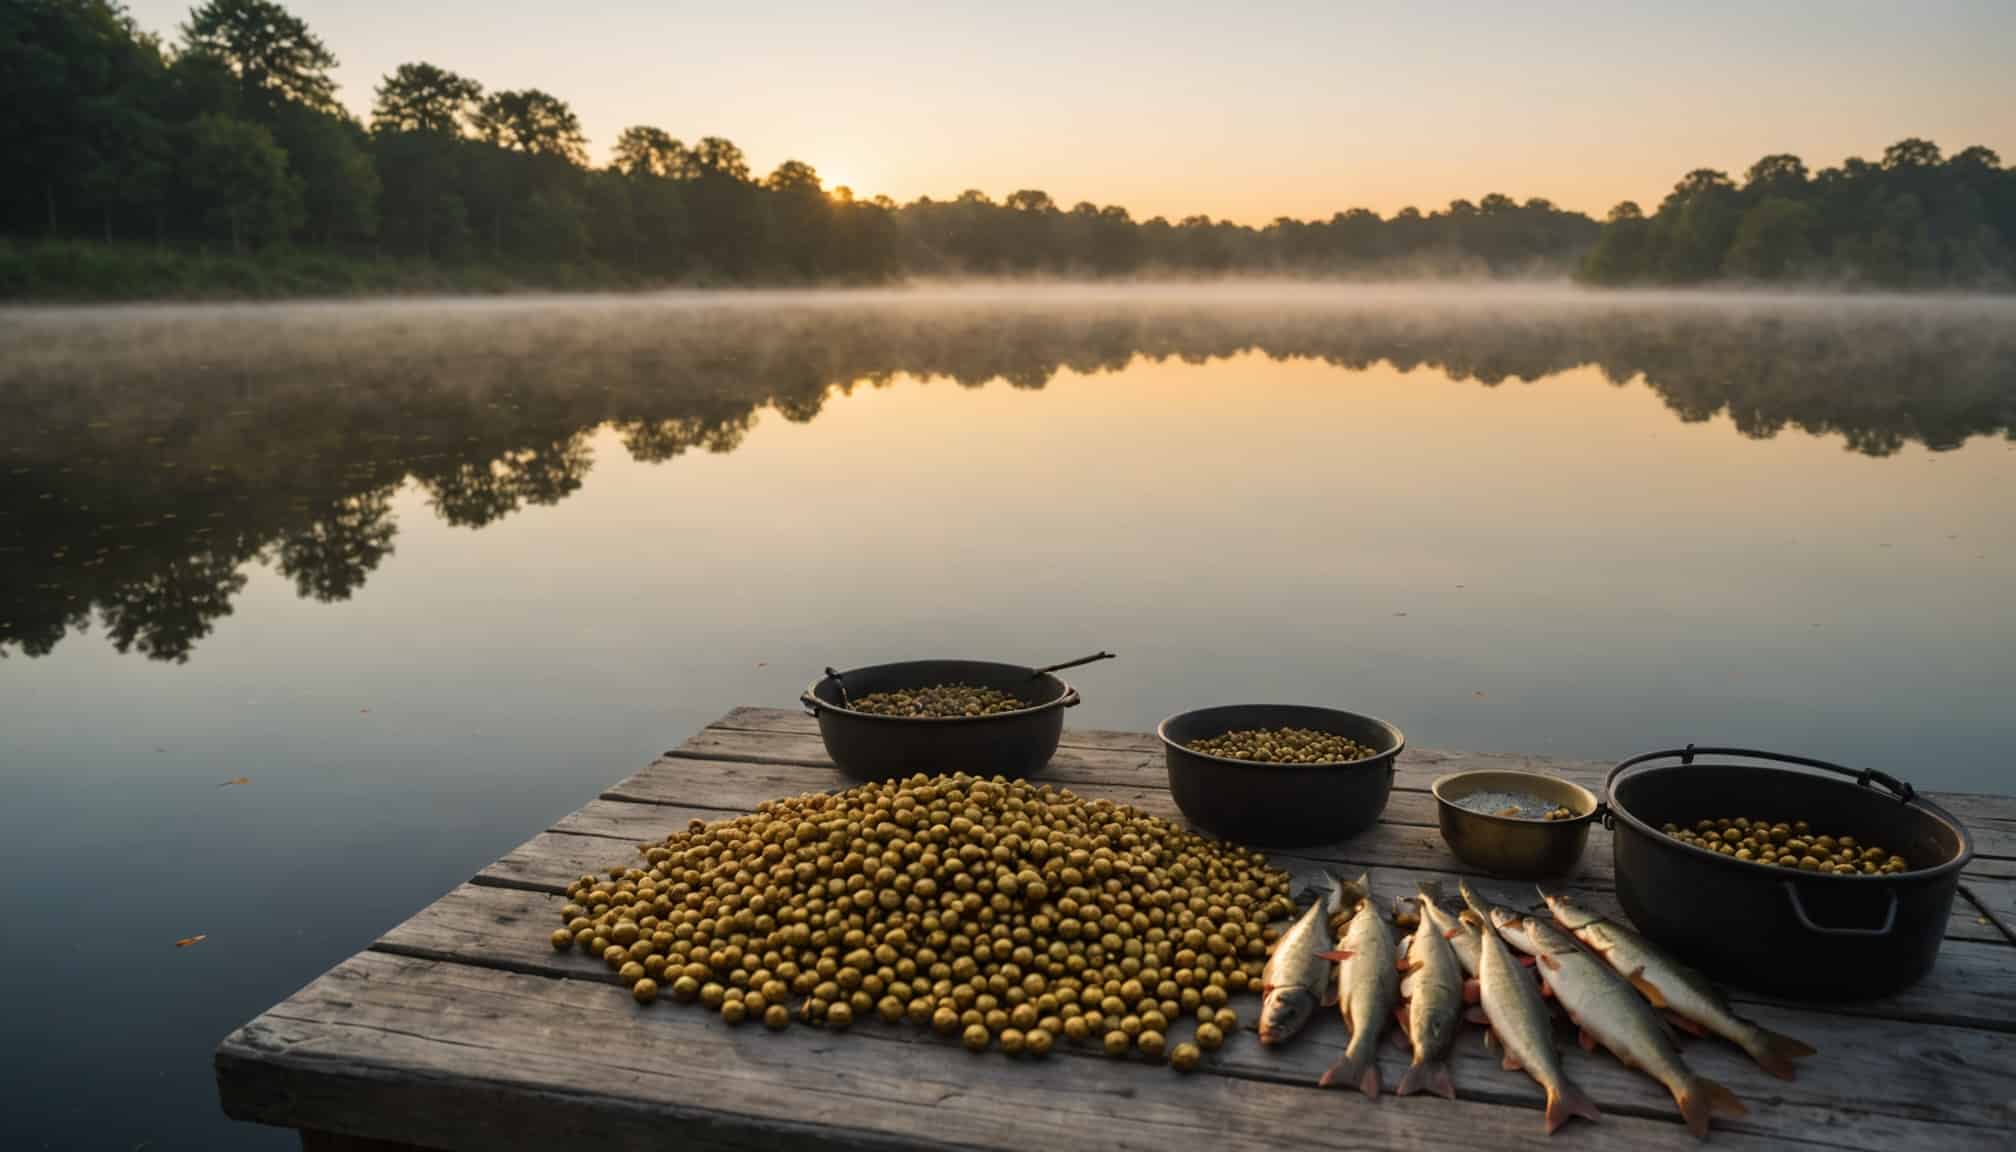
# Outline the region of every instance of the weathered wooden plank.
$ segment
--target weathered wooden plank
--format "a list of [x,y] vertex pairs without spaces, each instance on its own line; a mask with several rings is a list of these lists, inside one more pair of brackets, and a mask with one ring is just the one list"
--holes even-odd
[[[740,707],[670,753],[721,760],[830,766],[813,721],[800,712]],[[1052,782],[1166,787],[1161,748],[1153,734],[1134,734],[1093,732],[1068,730],[1044,778]],[[1599,792],[1612,764],[1599,761],[1561,759],[1510,753],[1484,753],[1411,747],[1401,756],[1396,772],[1396,789],[1424,793],[1436,778],[1459,771],[1509,769],[1545,772],[1569,779]],[[1975,835],[1978,854],[2016,860],[2016,797],[1953,793],[1927,793],[1962,819]]]
[[[1168,1069],[1086,1057],[1014,1062],[995,1055],[972,1058],[944,1044],[869,1026],[842,1036],[797,1026],[780,1033],[730,1028],[712,1014],[665,1006],[641,1011],[605,986],[387,955],[356,956],[225,1040],[216,1060],[225,1110],[234,1117],[448,1149],[532,1146],[740,1149],[760,1147],[1029,1149],[1050,1147],[1269,1149],[1496,1149],[1540,1130],[1535,1110],[1469,1101],[1377,1104],[1265,1080],[1201,1074],[1179,1082]],[[1614,1114],[1563,1140],[1678,1149],[1695,1146],[1679,1125]],[[1902,1125],[1896,1135],[1978,1145],[1979,1128]],[[1784,1136],[1730,1130],[1717,1143],[1730,1148],[1781,1147]]]
[[[1768,1026],[1800,1037],[1823,1051],[1791,1084],[1771,1080],[1725,1044],[1703,1042],[1690,1046],[1689,1058],[1703,1074],[1723,1080],[1759,1108],[1747,1123],[1753,1131],[1777,1131],[1783,1127],[1763,1110],[1792,1106],[1817,1112],[1835,1108],[1898,1119],[1998,1126],[2013,1121],[2011,1098],[2016,1086],[2016,1034],[1982,1032],[1963,1027],[1889,1024],[1779,1003],[1752,1001],[1743,1009]],[[464,888],[386,937],[380,946],[403,955],[494,966],[505,970],[605,983],[615,980],[605,965],[576,952],[554,953],[544,940],[548,918],[557,918],[559,900],[532,893]],[[1226,1048],[1217,1066],[1236,1075],[1301,1084],[1313,1083],[1340,1052],[1346,1036],[1341,1022],[1326,1012],[1295,1045],[1263,1050],[1245,1033]],[[1609,1058],[1569,1053],[1571,1072],[1606,1110],[1677,1120],[1671,1101],[1651,1082],[1629,1073]],[[1456,1073],[1465,1098],[1538,1106],[1541,1098],[1525,1078],[1503,1073],[1473,1038],[1459,1048]],[[1386,1060],[1389,1084],[1396,1080],[1405,1058],[1397,1050]],[[1242,997],[1235,1004],[1250,1021],[1256,1001]],[[923,1043],[929,1038],[898,1032]]]

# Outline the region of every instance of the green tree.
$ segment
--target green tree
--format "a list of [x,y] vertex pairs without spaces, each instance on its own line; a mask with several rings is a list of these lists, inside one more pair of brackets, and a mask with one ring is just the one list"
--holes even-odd
[[710,136],[701,139],[690,154],[690,167],[695,178],[717,178],[738,181],[747,181],[750,174],[745,155],[738,146],[723,138]]
[[306,23],[272,0],[209,0],[191,13],[182,30],[187,50],[220,60],[253,97],[268,107],[290,102],[324,110],[336,108],[331,72],[338,60],[308,29]]
[[383,78],[375,92],[372,127],[375,132],[414,132],[458,136],[484,96],[481,83],[425,62],[401,64],[394,72]]
[[286,158],[265,127],[221,116],[202,116],[190,126],[184,156],[184,180],[206,205],[205,222],[212,235],[226,237],[234,254],[247,244],[260,245],[284,239],[302,219],[300,188],[287,170]]
[[1818,217],[1809,206],[1792,198],[1773,195],[1760,200],[1745,212],[1724,262],[1724,272],[1739,277],[1763,280],[1776,280],[1810,271],[1816,259],[1812,239]]
[[639,125],[627,127],[619,134],[612,154],[612,168],[631,176],[649,176],[665,179],[683,179],[691,176],[688,152],[683,143],[660,128]]
[[500,147],[532,155],[555,156],[577,165],[586,164],[585,141],[576,115],[565,102],[538,89],[493,91],[480,102],[473,117],[473,125],[480,137]]
[[337,116],[298,105],[288,105],[277,114],[273,132],[302,191],[303,227],[308,238],[319,244],[330,245],[370,238],[377,233],[380,179],[367,147],[367,138],[361,126],[346,116]]
[[1595,243],[1584,262],[1581,272],[1585,278],[1597,283],[1610,284],[1625,283],[1647,277],[1651,272],[1649,265],[1649,225],[1638,203],[1626,200],[1611,209]]

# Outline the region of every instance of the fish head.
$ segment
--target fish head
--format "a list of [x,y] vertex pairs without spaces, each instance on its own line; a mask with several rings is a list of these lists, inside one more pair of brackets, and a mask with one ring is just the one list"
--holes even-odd
[[1459,891],[1464,901],[1481,926],[1491,924],[1492,904],[1480,896],[1469,884],[1467,880],[1459,881]]
[[1534,916],[1523,918],[1523,928],[1532,947],[1523,949],[1537,955],[1541,953],[1565,954],[1579,951],[1579,947],[1569,935],[1556,925],[1541,917]]
[[1603,918],[1577,904],[1564,894],[1541,889],[1540,894],[1556,920],[1571,932],[1579,930]]
[[1317,1006],[1316,995],[1309,989],[1300,985],[1268,989],[1263,998],[1257,1025],[1259,1040],[1264,1045],[1276,1044],[1295,1034],[1313,1015]]

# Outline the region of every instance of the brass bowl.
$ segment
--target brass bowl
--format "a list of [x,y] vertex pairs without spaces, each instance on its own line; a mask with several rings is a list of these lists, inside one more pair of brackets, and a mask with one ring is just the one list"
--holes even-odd
[[[1589,827],[1597,815],[1598,798],[1587,789],[1559,777],[1515,770],[1478,770],[1441,777],[1430,788],[1437,803],[1439,828],[1446,845],[1463,861],[1494,874],[1529,879],[1563,876],[1574,870],[1586,845]],[[1509,792],[1525,794],[1575,812],[1573,818],[1550,820],[1500,816],[1466,809],[1455,802],[1478,792]]]

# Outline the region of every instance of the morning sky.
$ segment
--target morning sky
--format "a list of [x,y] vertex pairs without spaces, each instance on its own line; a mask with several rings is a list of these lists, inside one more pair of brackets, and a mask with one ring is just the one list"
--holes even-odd
[[[653,123],[686,140],[717,134],[738,142],[759,174],[793,157],[862,195],[950,197],[972,186],[998,198],[1019,187],[1042,187],[1065,205],[1082,199],[1126,205],[1136,216],[1204,214],[1258,224],[1280,215],[1321,218],[1346,207],[1427,208],[1496,191],[1600,214],[1625,197],[1652,207],[1683,171],[1704,165],[1739,172],[1765,152],[1794,151],[1816,168],[1919,134],[1949,149],[1985,143],[2016,164],[2016,1],[1953,0],[1634,4],[1503,2],[1159,3],[683,3],[618,0],[567,4],[471,0],[285,0],[338,56],[341,97],[365,116],[378,78],[403,61],[428,60],[497,88],[540,87],[569,101],[580,115],[598,165],[625,124]],[[172,37],[190,0],[132,0],[141,27]]]

